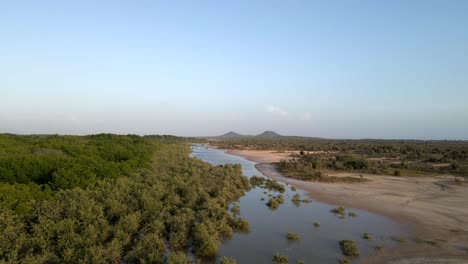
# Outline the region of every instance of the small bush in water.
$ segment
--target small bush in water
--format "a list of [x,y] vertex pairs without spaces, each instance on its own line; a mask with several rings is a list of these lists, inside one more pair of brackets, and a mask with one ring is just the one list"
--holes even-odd
[[340,243],[341,248],[344,255],[350,257],[356,257],[360,256],[359,248],[355,242],[356,241],[348,240],[341,240]]
[[235,259],[227,257],[222,257],[220,260],[220,264],[235,264],[237,263]]
[[278,202],[275,198],[270,198],[268,202],[267,201],[267,206],[271,209],[276,209],[278,208],[280,204]]
[[362,238],[368,240],[373,240],[373,237],[367,233],[363,233]]
[[299,234],[291,232],[288,232],[287,235],[287,239],[290,240],[298,240],[299,238]]
[[272,259],[273,261],[274,262],[278,264],[284,264],[288,263],[288,256],[279,254],[280,253],[278,253],[274,255]]

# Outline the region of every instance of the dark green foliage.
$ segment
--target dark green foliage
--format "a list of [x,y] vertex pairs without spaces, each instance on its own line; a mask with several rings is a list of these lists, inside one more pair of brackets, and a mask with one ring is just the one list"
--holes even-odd
[[[237,165],[216,166],[188,157],[190,150],[186,145],[178,143],[162,143],[157,139],[128,136],[99,135],[86,137],[22,136],[17,139],[8,135],[8,143],[2,136],[1,145],[9,147],[0,150],[0,159],[7,159],[11,156],[28,156],[28,144],[34,145],[45,140],[47,149],[60,149],[61,153],[48,150],[39,151],[45,160],[56,155],[63,155],[72,163],[81,164],[84,154],[102,153],[96,156],[103,164],[90,161],[89,166],[94,169],[111,168],[115,165],[117,170],[115,175],[98,177],[87,183],[85,188],[79,187],[60,189],[59,185],[38,184],[34,181],[23,183],[0,183],[0,263],[146,263],[191,263],[184,253],[191,247],[197,256],[210,256],[216,254],[220,237],[232,235],[232,229],[245,229],[248,224],[245,220],[234,216],[228,211],[228,205],[242,196],[251,187],[248,179],[242,175],[241,167]],[[139,156],[137,149],[148,151],[148,159],[142,157],[141,162],[133,163]],[[127,146],[121,142],[134,142]],[[52,147],[55,143],[61,147]],[[75,183],[74,179],[66,183]],[[127,151],[134,154],[128,156]]]
[[355,242],[351,240],[344,240],[340,241],[340,244],[343,254],[348,257],[356,257],[360,256],[359,248]]
[[284,264],[288,263],[288,256],[277,253],[277,254],[274,255],[272,259],[273,261],[274,262],[278,264]]
[[24,184],[33,183],[50,186],[53,190],[66,189],[77,187],[85,187],[99,179],[112,178],[122,175],[128,175],[136,169],[149,166],[151,155],[151,147],[147,140],[141,137],[133,135],[124,136],[107,134],[100,134],[85,137],[69,136],[34,136],[0,135],[0,181],[6,183],[19,183]]
[[320,223],[318,222],[314,222],[313,226],[314,224],[314,228],[315,226],[316,228],[320,227]]

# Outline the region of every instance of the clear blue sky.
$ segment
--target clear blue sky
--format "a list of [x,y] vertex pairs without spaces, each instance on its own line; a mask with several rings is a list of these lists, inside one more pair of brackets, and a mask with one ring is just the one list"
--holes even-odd
[[145,134],[214,135],[233,130],[242,133],[250,134],[273,130],[282,134],[342,138],[468,139],[468,1],[350,1],[45,1],[0,1],[0,132],[29,133],[89,134],[103,132]]

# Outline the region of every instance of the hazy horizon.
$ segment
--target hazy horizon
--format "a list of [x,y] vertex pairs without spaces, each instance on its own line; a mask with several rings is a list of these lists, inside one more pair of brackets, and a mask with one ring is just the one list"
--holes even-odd
[[37,134],[72,134],[79,135],[101,133],[136,134],[169,134],[181,136],[216,136],[232,131],[243,134],[258,134],[268,129],[282,135],[356,139],[368,138],[389,139],[428,139],[468,140],[468,1],[313,1],[246,1],[226,2],[212,1],[167,3],[147,1],[132,2],[82,1],[74,3],[66,1],[3,1],[0,8],[0,133]]

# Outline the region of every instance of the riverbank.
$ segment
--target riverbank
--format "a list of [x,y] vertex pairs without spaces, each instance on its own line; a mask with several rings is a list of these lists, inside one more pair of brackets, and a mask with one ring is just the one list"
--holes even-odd
[[[439,248],[421,243],[408,243],[393,250],[387,250],[369,258],[367,263],[383,262],[407,257],[454,256],[458,258],[468,258],[468,207],[466,203],[468,199],[468,187],[453,184],[453,177],[443,176],[421,177],[402,177],[371,175],[362,175],[371,182],[354,184],[340,183],[331,183],[309,182],[285,177],[278,172],[272,163],[280,160],[289,158],[289,152],[258,151],[244,150],[228,150],[227,153],[240,156],[257,163],[256,168],[266,176],[292,185],[308,192],[311,198],[328,203],[343,206],[358,208],[384,215],[400,223],[408,235],[408,239],[436,240],[441,242]],[[338,173],[333,176],[353,176],[352,174]]]

